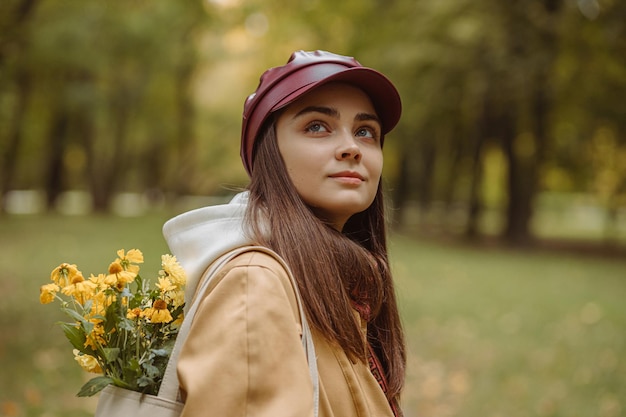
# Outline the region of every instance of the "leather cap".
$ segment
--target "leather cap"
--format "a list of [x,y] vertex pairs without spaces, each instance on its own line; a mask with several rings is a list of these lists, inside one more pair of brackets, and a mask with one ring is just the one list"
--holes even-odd
[[298,51],[293,53],[285,65],[268,69],[262,75],[256,91],[247,98],[244,105],[241,142],[241,157],[245,168],[250,176],[252,172],[252,155],[255,142],[262,126],[270,114],[290,104],[300,97],[316,87],[332,81],[351,84],[363,90],[370,98],[380,120],[383,136],[394,128],[400,119],[401,111],[401,100],[397,90],[388,78],[376,70],[363,66],[354,58],[319,50],[312,52]]

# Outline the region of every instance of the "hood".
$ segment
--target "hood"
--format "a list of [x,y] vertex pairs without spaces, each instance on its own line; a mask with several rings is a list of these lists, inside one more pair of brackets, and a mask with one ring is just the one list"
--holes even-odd
[[186,272],[187,280],[185,295],[186,300],[192,300],[200,280],[210,264],[222,255],[238,247],[249,245],[253,242],[245,233],[243,227],[243,219],[248,200],[248,192],[243,192],[235,196],[228,204],[205,207],[187,212],[177,216],[166,222],[163,227],[163,234],[171,252],[177,259]]

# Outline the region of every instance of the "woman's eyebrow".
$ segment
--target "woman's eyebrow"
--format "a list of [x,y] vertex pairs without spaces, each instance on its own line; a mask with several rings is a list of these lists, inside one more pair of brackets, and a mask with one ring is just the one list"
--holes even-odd
[[339,118],[340,114],[338,110],[334,108],[323,106],[308,106],[303,109],[296,114],[295,118],[299,117],[307,113],[315,112],[324,114],[335,118]]
[[[307,106],[296,114],[294,117],[296,118],[301,116],[305,114],[315,112],[320,113],[336,118],[340,118],[340,114],[338,110],[334,108],[325,106]],[[376,114],[368,113],[362,112],[364,113],[359,113],[354,117],[355,121],[374,121],[379,124],[381,123],[379,118]]]
[[368,113],[358,113],[355,117],[355,121],[374,121],[378,123],[380,125],[381,123],[379,118],[376,114]]

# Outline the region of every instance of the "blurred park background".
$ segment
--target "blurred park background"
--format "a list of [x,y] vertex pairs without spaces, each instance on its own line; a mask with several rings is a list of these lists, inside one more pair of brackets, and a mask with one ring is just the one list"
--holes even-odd
[[88,416],[95,401],[74,398],[84,378],[55,322],[62,319],[55,307],[38,305],[38,287],[48,281],[49,271],[62,262],[77,263],[84,274],[103,272],[119,248],[140,247],[146,256],[145,274],[156,273],[160,254],[168,251],[159,231],[164,220],[185,210],[224,200],[248,182],[238,156],[242,101],[255,89],[262,70],[284,63],[293,51],[323,49],[350,56],[387,74],[401,91],[404,108],[402,122],[385,140],[385,185],[390,204],[391,251],[409,343],[409,375],[404,400],[407,417],[484,416],[626,416],[626,58],[626,2],[619,0],[210,0],[0,0],[0,294],[0,416]]

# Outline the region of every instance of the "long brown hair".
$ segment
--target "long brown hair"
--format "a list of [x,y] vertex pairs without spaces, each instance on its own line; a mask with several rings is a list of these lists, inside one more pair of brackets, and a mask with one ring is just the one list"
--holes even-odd
[[273,249],[285,259],[295,275],[304,303],[306,313],[311,325],[329,340],[338,343],[352,359],[366,360],[367,347],[352,309],[353,302],[366,304],[371,311],[367,339],[381,361],[387,378],[389,399],[398,398],[403,386],[406,362],[403,332],[398,312],[387,252],[382,188],[380,184],[374,201],[368,209],[351,217],[340,233],[315,215],[301,199],[289,177],[278,148],[273,117],[266,125],[254,148],[254,165],[249,187],[250,199],[246,215],[246,220],[258,243]]

